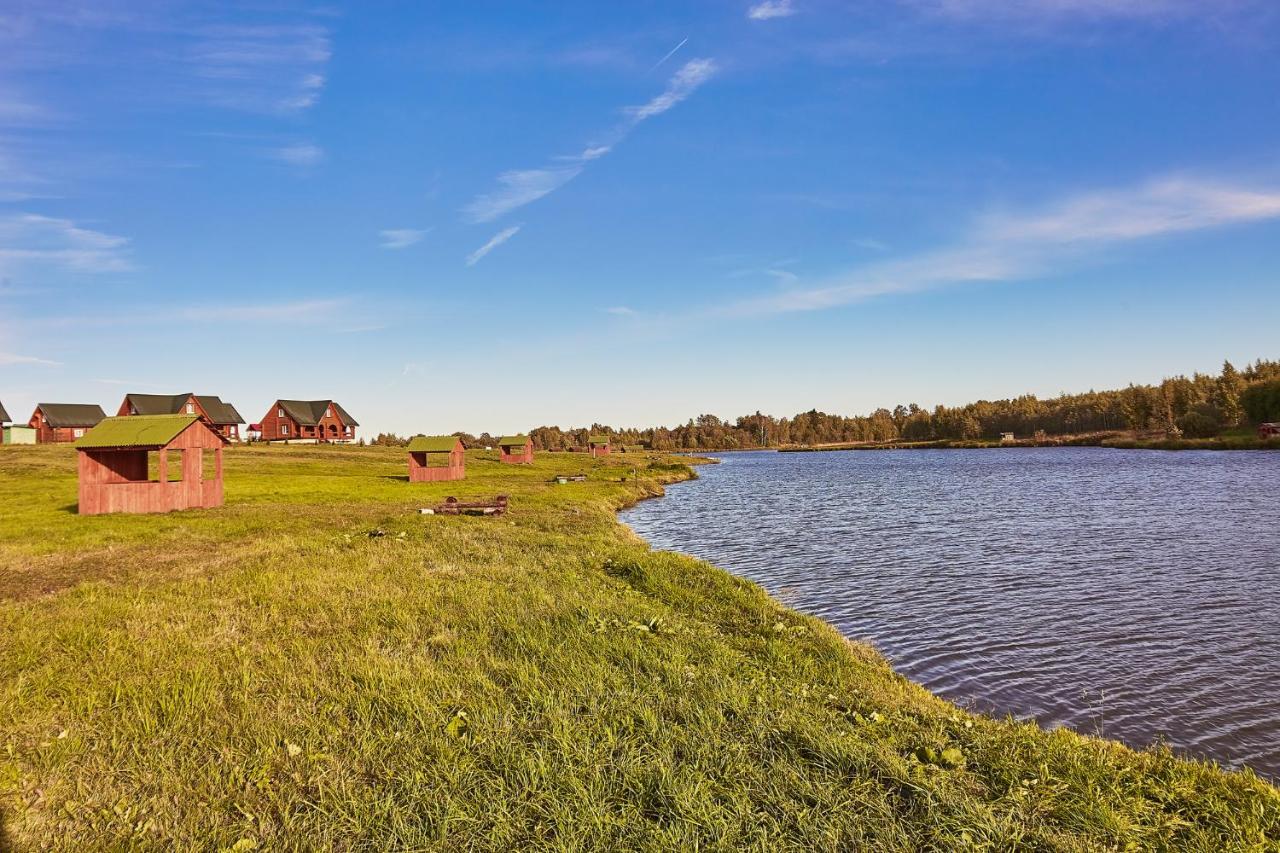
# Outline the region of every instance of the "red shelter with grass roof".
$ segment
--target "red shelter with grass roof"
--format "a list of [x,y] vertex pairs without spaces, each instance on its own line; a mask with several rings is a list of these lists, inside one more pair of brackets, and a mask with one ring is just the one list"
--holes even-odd
[[500,462],[510,464],[531,464],[534,459],[533,443],[528,435],[503,436],[497,443],[500,450]]
[[77,441],[79,484],[79,514],[84,515],[115,513],[153,513],[220,506],[224,503],[222,453],[226,440],[206,424],[199,415],[138,415],[106,418]]
[[607,435],[600,434],[596,435],[590,435],[588,444],[590,456],[597,457],[610,455],[611,451],[610,437]]
[[425,436],[420,435],[411,439],[407,447],[409,455],[409,482],[430,482],[460,480],[465,478],[465,453],[463,443],[455,436]]

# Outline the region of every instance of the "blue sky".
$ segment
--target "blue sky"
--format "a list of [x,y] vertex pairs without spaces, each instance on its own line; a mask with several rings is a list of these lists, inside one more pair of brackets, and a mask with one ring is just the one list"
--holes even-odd
[[21,418],[39,401],[99,402],[112,410],[126,391],[219,393],[256,421],[275,398],[338,398],[370,432],[505,431],[545,424],[674,424],[699,413],[840,411],[1111,387],[1280,354],[1280,13],[1270,0],[787,0],[625,4],[488,2],[393,4],[9,2],[0,7],[0,401]]

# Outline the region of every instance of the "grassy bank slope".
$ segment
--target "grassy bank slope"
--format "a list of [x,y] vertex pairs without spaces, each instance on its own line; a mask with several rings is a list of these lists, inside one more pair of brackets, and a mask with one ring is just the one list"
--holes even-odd
[[[614,521],[614,510],[688,474],[682,466],[632,461],[543,455],[533,468],[500,467],[489,454],[471,454],[467,482],[410,486],[401,452],[371,448],[237,448],[228,454],[227,504],[223,509],[153,517],[76,517],[73,451],[43,447],[0,451],[0,848],[292,848],[425,849],[774,847],[903,849],[960,847],[1262,849],[1280,839],[1280,794],[1253,777],[1059,732],[971,716],[897,677],[873,651],[847,643],[821,623],[785,610],[753,586],[691,559],[653,552]],[[514,510],[504,519],[421,517],[413,511],[448,494],[474,496],[509,492]],[[587,467],[588,483],[548,486],[549,475]]]

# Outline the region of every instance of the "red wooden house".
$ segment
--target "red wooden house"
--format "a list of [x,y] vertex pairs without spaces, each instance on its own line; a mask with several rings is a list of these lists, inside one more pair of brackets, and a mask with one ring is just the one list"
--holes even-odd
[[230,441],[239,441],[239,425],[246,422],[233,406],[212,395],[198,395],[187,393],[174,395],[127,394],[117,412],[117,416],[159,415],[164,414],[195,414],[222,437]]
[[600,457],[610,455],[611,452],[610,439],[609,435],[589,435],[588,447],[590,455],[594,457]]
[[407,446],[409,457],[409,482],[430,482],[460,480],[465,478],[465,457],[464,446],[456,436],[419,436],[412,439]]
[[1258,426],[1258,437],[1263,439],[1274,438],[1280,438],[1280,422],[1275,423],[1263,423]]
[[534,459],[533,443],[530,437],[526,435],[517,435],[513,436],[504,436],[497,441],[500,451],[500,462],[510,464],[531,464]]
[[[221,506],[224,500],[222,450],[227,440],[214,431],[197,415],[146,415],[106,418],[75,443],[79,454],[79,514],[86,515],[113,513],[152,513]],[[178,470],[181,479],[170,480],[170,456],[173,452],[181,455]],[[215,456],[211,477],[206,478],[204,453],[211,450]],[[156,479],[150,479],[151,453],[156,453]]]
[[73,442],[85,435],[87,431],[102,421],[106,416],[101,407],[95,404],[79,404],[39,403],[28,422],[28,426],[35,430],[38,443],[52,443]]
[[308,443],[349,443],[355,441],[355,429],[359,424],[337,403],[330,400],[308,401],[278,400],[263,418],[260,425],[260,440]]

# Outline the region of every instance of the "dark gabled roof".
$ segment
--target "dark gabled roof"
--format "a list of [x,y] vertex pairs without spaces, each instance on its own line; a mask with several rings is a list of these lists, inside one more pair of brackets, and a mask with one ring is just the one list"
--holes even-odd
[[4,407],[2,403],[0,403],[0,422],[10,422],[12,420]]
[[165,414],[109,417],[103,420],[73,445],[79,449],[126,448],[138,449],[163,447],[167,445],[193,424],[200,420],[198,415],[184,415]]
[[345,425],[360,426],[339,404],[331,400],[304,401],[288,400],[279,400],[278,405],[297,423],[301,425],[313,426],[318,425],[331,404]]
[[610,435],[589,435],[589,443],[597,445],[606,445],[610,444]]
[[37,409],[44,414],[45,419],[49,426],[57,428],[80,427],[94,427],[106,417],[105,413],[99,405],[89,404],[39,403]]
[[524,446],[529,440],[528,435],[515,435],[513,436],[502,436],[497,442],[499,447]]
[[172,395],[146,394],[131,393],[126,395],[126,401],[134,412],[138,415],[157,415],[180,414],[184,405],[193,395],[189,393]]
[[212,423],[220,425],[245,423],[244,419],[232,405],[223,401],[219,397],[211,395],[199,395],[195,398]]
[[459,440],[456,436],[451,435],[441,436],[426,436],[420,435],[413,438],[406,447],[409,452],[442,453],[452,452],[457,448]]
[[211,395],[195,395],[191,393],[173,395],[137,394],[126,394],[126,402],[137,415],[185,414],[184,406],[193,396],[213,424],[244,424],[244,420],[231,405],[223,402],[219,397]]

